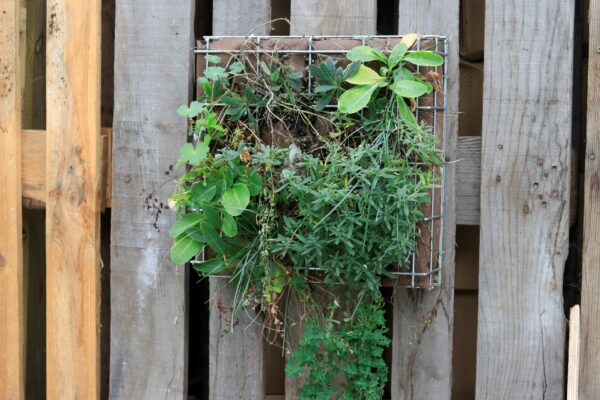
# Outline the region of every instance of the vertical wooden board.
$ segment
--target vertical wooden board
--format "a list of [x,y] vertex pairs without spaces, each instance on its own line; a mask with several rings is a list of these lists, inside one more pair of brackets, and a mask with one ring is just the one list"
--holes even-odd
[[248,34],[261,35],[268,35],[271,30],[270,24],[271,16],[271,0],[219,0],[213,2],[213,35],[244,35]]
[[418,0],[399,0],[399,29],[401,34],[415,32],[422,34],[436,34],[449,36],[449,50],[447,62],[447,80],[445,121],[446,127],[444,144],[446,161],[450,161],[445,166],[442,282],[441,287],[431,291],[396,289],[394,296],[393,339],[393,350],[391,379],[392,399],[401,399],[451,399],[454,290],[455,225],[456,221],[455,202],[456,151],[457,143],[459,70],[458,68],[459,1],[429,2]]
[[377,11],[377,2],[373,0],[358,1],[354,0],[330,0],[326,1],[312,0],[291,0],[291,34],[322,35],[373,35],[376,33]]
[[568,246],[570,157],[574,0],[522,1],[486,0],[486,8],[483,136],[482,142],[481,214],[477,376],[476,393],[478,399],[562,399],[564,394],[565,323],[562,290],[563,272]]
[[24,399],[24,312],[21,192],[21,109],[20,102],[21,80],[18,63],[19,45],[19,20],[20,10],[18,1],[8,0],[0,0],[0,228],[0,399]]
[[99,397],[99,279],[100,261],[99,246],[100,184],[101,178],[100,95],[100,0],[81,2],[77,0],[49,0],[47,7],[47,119],[46,164],[47,332],[47,399],[93,399]]
[[[290,34],[295,35],[299,34],[316,35],[372,35],[376,34],[376,9],[377,5],[375,0],[343,0],[338,0],[323,2],[315,1],[291,0],[290,6],[291,14],[290,21],[291,25]],[[286,378],[285,395],[287,400],[299,400],[299,391],[302,384],[301,379],[294,379]],[[301,337],[300,319],[296,318],[297,325],[291,328],[290,337],[293,342],[299,341]],[[291,301],[289,305],[292,309],[296,307],[297,302]],[[297,312],[294,311],[290,314],[292,318],[297,317]]]
[[600,116],[598,112],[600,104],[600,54],[596,49],[600,46],[600,0],[590,0],[589,9],[589,49],[587,93],[587,131],[585,157],[585,173],[583,186],[584,194],[583,239],[582,262],[581,313],[581,349],[580,394],[582,399],[600,398],[600,377],[597,373],[600,369],[600,321],[598,317],[600,313],[600,245],[600,178]]
[[[218,278],[210,278],[209,368],[209,399],[214,400],[226,400],[243,395],[247,399],[264,399],[265,383],[264,364],[263,360],[265,343],[262,337],[262,327],[258,324],[248,325],[249,320],[242,315],[233,328],[225,333],[223,328],[226,324],[227,313],[220,312],[218,308],[231,307],[235,289]],[[270,1],[261,1],[228,0],[213,3],[213,35],[244,35],[264,21],[268,21],[270,17]],[[269,24],[260,26],[252,32],[256,35],[268,35],[270,31]],[[250,358],[245,360],[245,356]]]
[[185,267],[172,265],[169,258],[171,242],[168,231],[175,218],[174,213],[167,209],[167,201],[174,188],[172,177],[174,165],[179,156],[178,149],[186,140],[186,121],[176,114],[178,106],[189,103],[192,84],[192,63],[194,0],[178,1],[117,0],[116,6],[115,39],[115,66],[111,236],[111,310],[110,399],[185,399],[187,394],[187,276]]
[[252,314],[250,310],[241,310],[232,320],[231,315],[231,306],[235,293],[226,279],[212,278],[210,282],[211,301],[209,357],[209,398],[213,400],[228,400],[237,398],[250,399],[264,399],[265,395],[264,341],[262,337],[261,319],[255,320],[256,316]]

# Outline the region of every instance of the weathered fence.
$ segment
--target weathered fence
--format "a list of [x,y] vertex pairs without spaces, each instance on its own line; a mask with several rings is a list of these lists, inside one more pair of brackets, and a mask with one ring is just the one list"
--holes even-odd
[[[483,1],[349,0],[275,2],[270,0],[168,1],[117,0],[114,39],[114,116],[111,128],[101,128],[101,45],[101,18],[102,1],[48,0],[45,33],[46,109],[45,130],[22,129],[21,115],[32,115],[32,96],[20,92],[31,86],[21,68],[20,25],[23,14],[18,0],[0,0],[0,399],[25,399],[26,387],[28,292],[22,240],[23,223],[22,206],[45,208],[46,297],[46,394],[49,399],[100,399],[103,384],[111,399],[185,399],[188,392],[188,269],[170,263],[168,228],[174,217],[166,205],[178,147],[186,140],[184,123],[174,111],[192,99],[194,83],[193,46],[201,33],[217,35],[271,34],[270,20],[277,16],[289,17],[291,34],[339,35],[417,32],[450,36],[447,92],[444,258],[442,287],[429,291],[396,288],[390,325],[393,335],[390,388],[391,399],[442,399],[474,397],[478,399],[564,398],[566,379],[563,274],[568,251],[570,203],[572,168],[571,155],[574,88],[581,77],[574,71],[575,26],[586,23],[574,18],[575,1]],[[590,1],[587,133],[583,195],[583,228],[580,362],[569,370],[571,383],[580,372],[579,386],[569,390],[583,399],[600,398],[600,380],[595,376],[600,362],[600,335],[597,328],[600,205],[598,199],[598,116],[600,64],[598,52],[600,1]],[[258,326],[223,336],[220,319],[214,311],[208,322],[208,387],[211,399],[261,399],[274,394],[265,390],[273,372]],[[478,316],[468,315],[477,328],[477,372],[469,395],[453,390],[453,381],[462,371],[452,371],[461,355],[452,349],[462,324],[455,325],[455,296],[478,295]],[[482,99],[469,100],[483,105],[481,127],[466,127],[479,113],[459,106],[462,84],[460,59],[481,62],[485,49],[485,64],[463,64],[484,71]],[[101,304],[101,266],[101,243],[110,244],[110,303]],[[469,249],[471,259],[479,257],[479,273],[455,269],[455,242]],[[455,234],[455,226],[479,226],[479,245],[466,242]],[[211,299],[227,300],[232,292],[225,280],[210,281]],[[483,27],[474,10],[485,11],[485,41],[469,35],[473,26]],[[101,211],[111,208],[110,235],[100,236]],[[101,343],[101,312],[110,315],[110,340]],[[285,399],[298,399],[296,381],[285,381]],[[101,377],[101,361],[110,367],[105,383]]]

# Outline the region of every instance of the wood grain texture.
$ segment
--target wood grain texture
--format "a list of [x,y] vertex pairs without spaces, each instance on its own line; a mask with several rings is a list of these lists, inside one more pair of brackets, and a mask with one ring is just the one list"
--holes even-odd
[[22,193],[23,197],[37,200],[45,203],[46,199],[46,131],[28,130],[22,131]]
[[480,213],[481,144],[481,137],[466,136],[458,138],[457,147],[456,180],[456,224],[461,225],[479,225]]
[[46,186],[47,352],[47,395],[48,400],[83,399],[95,399],[99,397],[100,384],[99,331],[100,211],[101,161],[100,108],[100,19],[101,1],[50,0],[47,5],[47,94]]
[[[209,400],[226,400],[234,398],[249,399],[264,399],[265,382],[264,365],[264,341],[262,337],[262,327],[258,324],[248,325],[248,319],[241,316],[234,329],[224,332],[228,317],[227,313],[217,312],[217,306],[226,308],[231,307],[235,289],[218,278],[210,278],[210,308],[211,312],[209,328]],[[270,18],[264,7],[271,6],[269,1],[228,0],[213,3],[213,35],[245,35],[259,24]],[[252,33],[259,35],[268,35],[270,31],[269,25],[262,25]],[[254,3],[254,7],[248,6]]]
[[20,400],[24,398],[24,306],[21,192],[21,109],[20,102],[21,78],[19,68],[19,29],[20,13],[19,2],[11,0],[0,0],[0,228],[0,398]]
[[271,16],[271,0],[219,0],[213,2],[213,35],[245,35],[249,34],[260,35],[268,35],[271,30],[270,24]]
[[600,377],[597,373],[600,369],[600,298],[600,232],[600,116],[598,112],[600,105],[600,54],[595,50],[600,44],[600,0],[590,0],[589,7],[589,48],[587,94],[587,131],[585,155],[585,170],[583,186],[584,198],[582,268],[581,307],[581,342],[580,398],[585,399],[600,398]]
[[211,302],[210,316],[209,369],[209,398],[213,400],[248,399],[263,399],[265,395],[265,368],[264,357],[265,345],[262,336],[262,326],[260,317],[255,321],[256,315],[250,310],[241,310],[232,320],[231,313],[231,306],[235,293],[226,279],[212,278],[210,282]]
[[177,150],[186,140],[186,121],[175,113],[179,105],[189,103],[192,84],[192,65],[194,0],[178,1],[118,0],[116,4],[115,40],[114,103],[111,236],[111,312],[110,399],[185,399],[187,395],[187,275],[186,267],[173,265],[168,257],[171,244],[168,231],[175,218],[175,214],[167,209],[167,201],[174,188],[172,168],[179,155]]
[[322,35],[372,35],[376,34],[377,10],[377,2],[374,0],[366,0],[362,1],[352,0],[330,0],[326,1],[312,0],[291,0],[291,34]]
[[[24,205],[28,208],[32,208],[31,201],[34,201],[35,208],[43,208],[46,200],[46,145],[47,135],[45,130],[22,130],[22,156],[21,160],[22,168],[22,195],[24,199]],[[112,128],[101,128],[102,143],[101,170],[102,177],[101,198],[103,202],[103,208],[110,207],[111,197],[111,186],[112,150],[111,146],[112,136]]]
[[567,370],[567,400],[579,400],[580,365],[581,355],[581,341],[580,306],[576,305],[570,308],[569,327],[568,367]]
[[480,256],[476,399],[561,399],[564,395],[565,324],[562,289],[564,265],[568,249],[570,155],[574,0],[522,1],[486,0],[485,55],[482,156]]
[[417,32],[423,34],[438,34],[448,36],[450,40],[447,67],[448,80],[446,94],[447,109],[445,115],[446,130],[445,135],[445,155],[448,162],[445,168],[442,284],[440,288],[429,292],[401,289],[397,289],[394,295],[393,344],[391,383],[392,399],[417,399],[421,400],[434,399],[450,399],[452,379],[452,350],[453,336],[455,231],[456,218],[455,203],[456,148],[457,144],[459,71],[458,67],[459,0],[436,2],[417,0],[399,0],[399,26],[402,33]]

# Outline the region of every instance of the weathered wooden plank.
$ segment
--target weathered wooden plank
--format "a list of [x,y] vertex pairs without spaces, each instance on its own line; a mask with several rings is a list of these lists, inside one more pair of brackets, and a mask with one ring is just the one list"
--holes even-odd
[[456,224],[461,225],[479,225],[480,211],[480,185],[481,163],[481,137],[469,136],[458,138],[457,147],[456,180]]
[[244,310],[237,314],[235,320],[231,318],[231,306],[235,293],[226,279],[213,278],[209,281],[211,296],[211,309],[209,325],[210,332],[209,351],[209,398],[216,400],[227,400],[235,398],[254,399],[265,399],[265,366],[264,359],[265,345],[262,335],[261,319],[254,320],[256,316],[250,314],[250,310]]
[[47,7],[48,22],[47,35],[47,101],[46,180],[47,356],[47,399],[94,399],[99,397],[99,303],[100,299],[99,282],[100,260],[99,247],[100,225],[101,150],[100,119],[100,19],[101,1],[49,0]]
[[564,395],[564,365],[565,325],[562,290],[564,264],[568,249],[569,197],[574,0],[522,1],[486,0],[486,8],[483,136],[482,143],[481,217],[477,364],[477,399],[561,399]]
[[257,35],[268,35],[271,30],[270,24],[271,16],[271,0],[221,0],[213,2],[213,35],[245,35],[251,33]]
[[568,362],[567,375],[567,400],[578,400],[579,398],[580,364],[581,358],[581,350],[580,305],[575,305],[570,309],[569,334]]
[[597,89],[600,85],[600,53],[596,50],[600,43],[600,0],[590,0],[589,7],[589,49],[587,93],[587,130],[585,157],[585,172],[583,185],[584,195],[582,270],[581,305],[581,343],[580,398],[585,399],[600,398],[600,378],[597,373],[600,369],[600,321],[598,317],[600,313],[600,246],[600,185],[600,116],[598,112],[600,105],[600,93]]
[[46,199],[46,138],[47,136],[45,131],[27,130],[22,131],[22,193],[23,197],[37,200],[45,203]]
[[[264,345],[260,324],[247,325],[249,320],[242,315],[239,316],[240,320],[232,329],[224,329],[228,324],[226,319],[231,317],[231,311],[227,312],[234,296],[234,288],[217,278],[210,278],[210,285],[209,363],[209,399],[214,400],[226,400],[241,396],[250,399],[263,399],[265,394]],[[244,35],[256,27],[253,33],[257,35],[269,35],[270,25],[258,25],[270,18],[270,1],[227,0],[213,3],[213,35]]]
[[117,0],[115,29],[114,115],[111,234],[111,318],[110,395],[111,399],[185,399],[187,390],[187,275],[185,267],[172,265],[168,257],[171,241],[167,232],[174,219],[174,214],[166,209],[168,197],[174,188],[171,178],[173,165],[178,158],[178,149],[186,140],[186,122],[175,113],[178,106],[189,102],[192,83],[192,64],[194,0],[178,1]]
[[1,0],[0,5],[0,227],[0,292],[0,399],[24,399],[24,305],[21,196],[21,109],[20,102],[21,78],[18,64],[20,7],[19,2],[11,0]]
[[354,0],[330,0],[325,2],[317,0],[292,0],[290,10],[291,30],[291,34],[322,35],[349,35],[372,34],[376,34],[377,10],[377,2],[373,0],[358,1]]
[[456,221],[455,202],[456,148],[457,144],[459,69],[458,43],[459,25],[459,0],[439,2],[426,2],[418,0],[399,0],[399,25],[400,33],[417,32],[423,34],[438,34],[448,36],[450,40],[447,67],[446,113],[445,152],[447,162],[445,170],[442,287],[429,292],[397,289],[394,298],[393,345],[391,382],[393,399],[450,399],[451,394],[454,290],[455,225]]
[[[47,139],[46,131],[40,130],[22,130],[22,196],[27,199],[35,201],[35,205],[43,208],[46,198],[46,137]],[[102,146],[101,169],[104,183],[101,189],[101,198],[103,201],[103,208],[110,207],[111,195],[111,185],[112,149],[111,145],[112,135],[112,128],[101,128],[102,142]]]

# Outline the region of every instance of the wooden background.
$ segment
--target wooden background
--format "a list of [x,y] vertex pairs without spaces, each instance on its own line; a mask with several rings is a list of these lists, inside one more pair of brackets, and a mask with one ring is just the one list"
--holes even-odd
[[[396,289],[390,311],[393,344],[389,359],[391,370],[387,394],[392,399],[562,399],[566,393],[566,307],[579,302],[579,272],[581,279],[581,330],[570,335],[581,340],[581,346],[572,345],[569,382],[581,382],[568,392],[584,399],[600,398],[600,337],[597,320],[600,262],[598,184],[598,94],[596,89],[600,73],[598,45],[600,1],[591,0],[588,13],[587,2],[563,1],[450,0],[442,2],[415,0],[216,0],[110,0],[81,2],[73,0],[0,0],[0,377],[0,398],[5,399],[159,399],[209,398],[214,399],[298,398],[296,382],[283,380],[282,357],[259,340],[260,332],[250,329],[223,336],[219,317],[195,295],[197,290],[211,291],[204,298],[227,298],[230,289],[221,282],[199,283],[184,267],[172,265],[168,259],[170,240],[166,233],[174,216],[164,207],[172,188],[172,164],[185,137],[185,122],[175,114],[176,107],[193,99],[193,45],[203,34],[391,34],[415,32],[450,36],[446,155],[448,159],[445,194],[444,266],[442,287],[430,292]],[[286,22],[264,24],[275,17],[289,17],[291,29]],[[206,365],[187,371],[196,358],[206,360]]]

